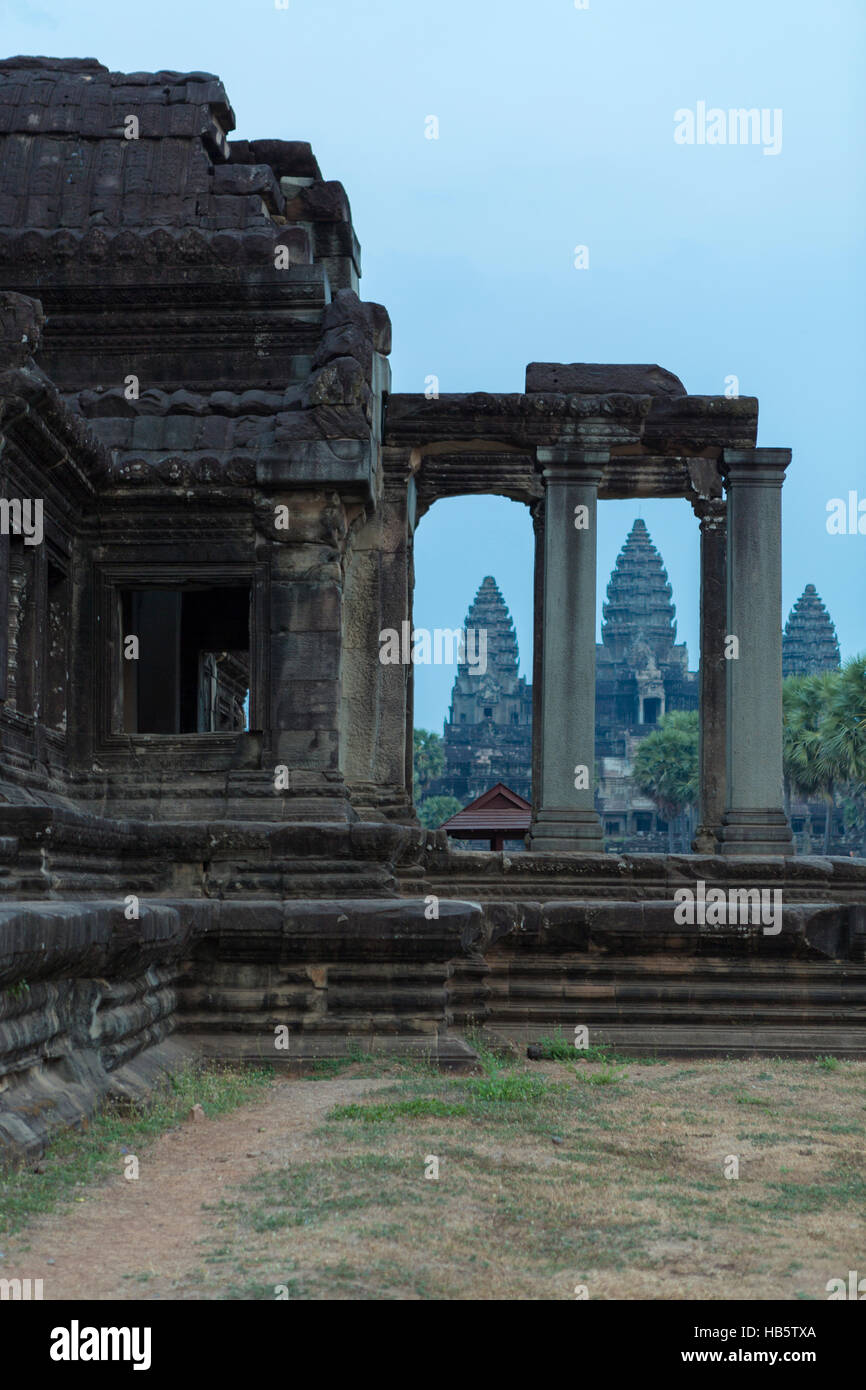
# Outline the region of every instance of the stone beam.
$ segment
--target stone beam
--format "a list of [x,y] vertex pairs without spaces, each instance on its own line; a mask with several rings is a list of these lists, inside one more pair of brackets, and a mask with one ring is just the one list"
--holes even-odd
[[424,449],[445,443],[476,450],[481,442],[519,447],[605,447],[614,459],[617,451],[636,445],[659,455],[698,454],[705,450],[753,448],[757,435],[758,402],[754,397],[674,396],[613,390],[601,393],[532,392],[528,394],[445,394],[430,400],[423,394],[394,394],[388,401],[385,428],[386,443]]

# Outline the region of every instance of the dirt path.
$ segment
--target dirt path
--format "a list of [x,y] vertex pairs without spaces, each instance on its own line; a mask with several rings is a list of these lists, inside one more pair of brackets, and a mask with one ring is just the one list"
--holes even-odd
[[198,1243],[212,1228],[213,1216],[204,1208],[219,1201],[224,1190],[264,1169],[279,1168],[310,1153],[311,1132],[330,1109],[390,1083],[384,1080],[333,1080],[278,1082],[265,1099],[217,1118],[185,1122],[182,1127],[164,1134],[139,1156],[139,1179],[125,1179],[119,1157],[117,1178],[89,1190],[86,1196],[35,1219],[24,1231],[2,1240],[5,1256],[0,1267],[3,1278],[42,1278],[45,1300],[73,1299],[108,1300],[170,1299],[178,1296],[178,1287],[202,1262]]

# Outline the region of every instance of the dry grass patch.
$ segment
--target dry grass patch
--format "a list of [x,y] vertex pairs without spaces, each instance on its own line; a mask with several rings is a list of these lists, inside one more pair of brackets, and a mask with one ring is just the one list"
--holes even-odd
[[[202,1250],[202,1266],[179,1292],[182,1297],[273,1299],[278,1285],[295,1298],[573,1298],[578,1284],[600,1298],[826,1298],[825,1282],[862,1266],[866,1244],[866,1064],[754,1060],[665,1062],[650,1066],[627,1060],[503,1062],[487,1055],[482,1077],[455,1079],[424,1071],[400,1072],[371,1098],[335,1109],[289,1165],[264,1171],[226,1194],[211,1210],[213,1238]],[[424,1177],[433,1156],[439,1160],[439,1180]],[[740,1177],[725,1178],[735,1157]]]

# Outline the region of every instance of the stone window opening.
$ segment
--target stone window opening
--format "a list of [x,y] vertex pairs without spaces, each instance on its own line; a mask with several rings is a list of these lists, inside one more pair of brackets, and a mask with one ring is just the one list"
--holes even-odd
[[47,641],[45,709],[45,722],[48,728],[59,733],[65,733],[67,722],[68,650],[69,619],[69,586],[67,573],[49,559],[47,567]]
[[642,724],[653,725],[658,724],[660,716],[662,700],[658,697],[647,697],[643,699],[642,710]]
[[189,583],[182,589],[163,587],[120,589],[119,594],[122,732],[135,734],[166,735],[244,732],[249,729],[250,661],[250,586],[211,586]]
[[25,545],[23,537],[12,534],[8,539],[7,655],[5,708],[19,715],[32,717],[36,715],[35,704],[36,608],[36,562],[33,548]]

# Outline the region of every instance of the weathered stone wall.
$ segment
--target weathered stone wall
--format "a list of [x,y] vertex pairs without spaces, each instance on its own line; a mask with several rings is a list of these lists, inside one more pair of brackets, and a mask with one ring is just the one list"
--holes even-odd
[[866,1015],[866,911],[862,907],[803,902],[785,903],[779,934],[767,935],[761,926],[684,926],[676,921],[674,901],[457,901],[420,899],[188,899],[139,902],[137,919],[128,920],[129,900],[7,903],[0,907],[0,1155],[36,1152],[58,1127],[79,1122],[107,1097],[141,1096],[161,1071],[189,1056],[260,1060],[298,1067],[358,1050],[427,1058],[444,1066],[471,1066],[474,1055],[462,1036],[470,1028],[484,1028],[491,1037],[524,1043],[552,1030],[587,1026],[593,1043],[620,1042],[632,1051],[699,1054],[760,1050],[789,1056],[827,1050],[863,1056]]
[[168,1065],[176,1054],[163,1046],[175,1028],[177,1003],[176,980],[188,946],[189,930],[177,908],[169,904],[142,905],[138,921],[126,920],[122,902],[92,902],[84,904],[0,904],[0,1152],[35,1153],[57,1128],[82,1121],[105,1096],[143,1096],[162,1065]]

